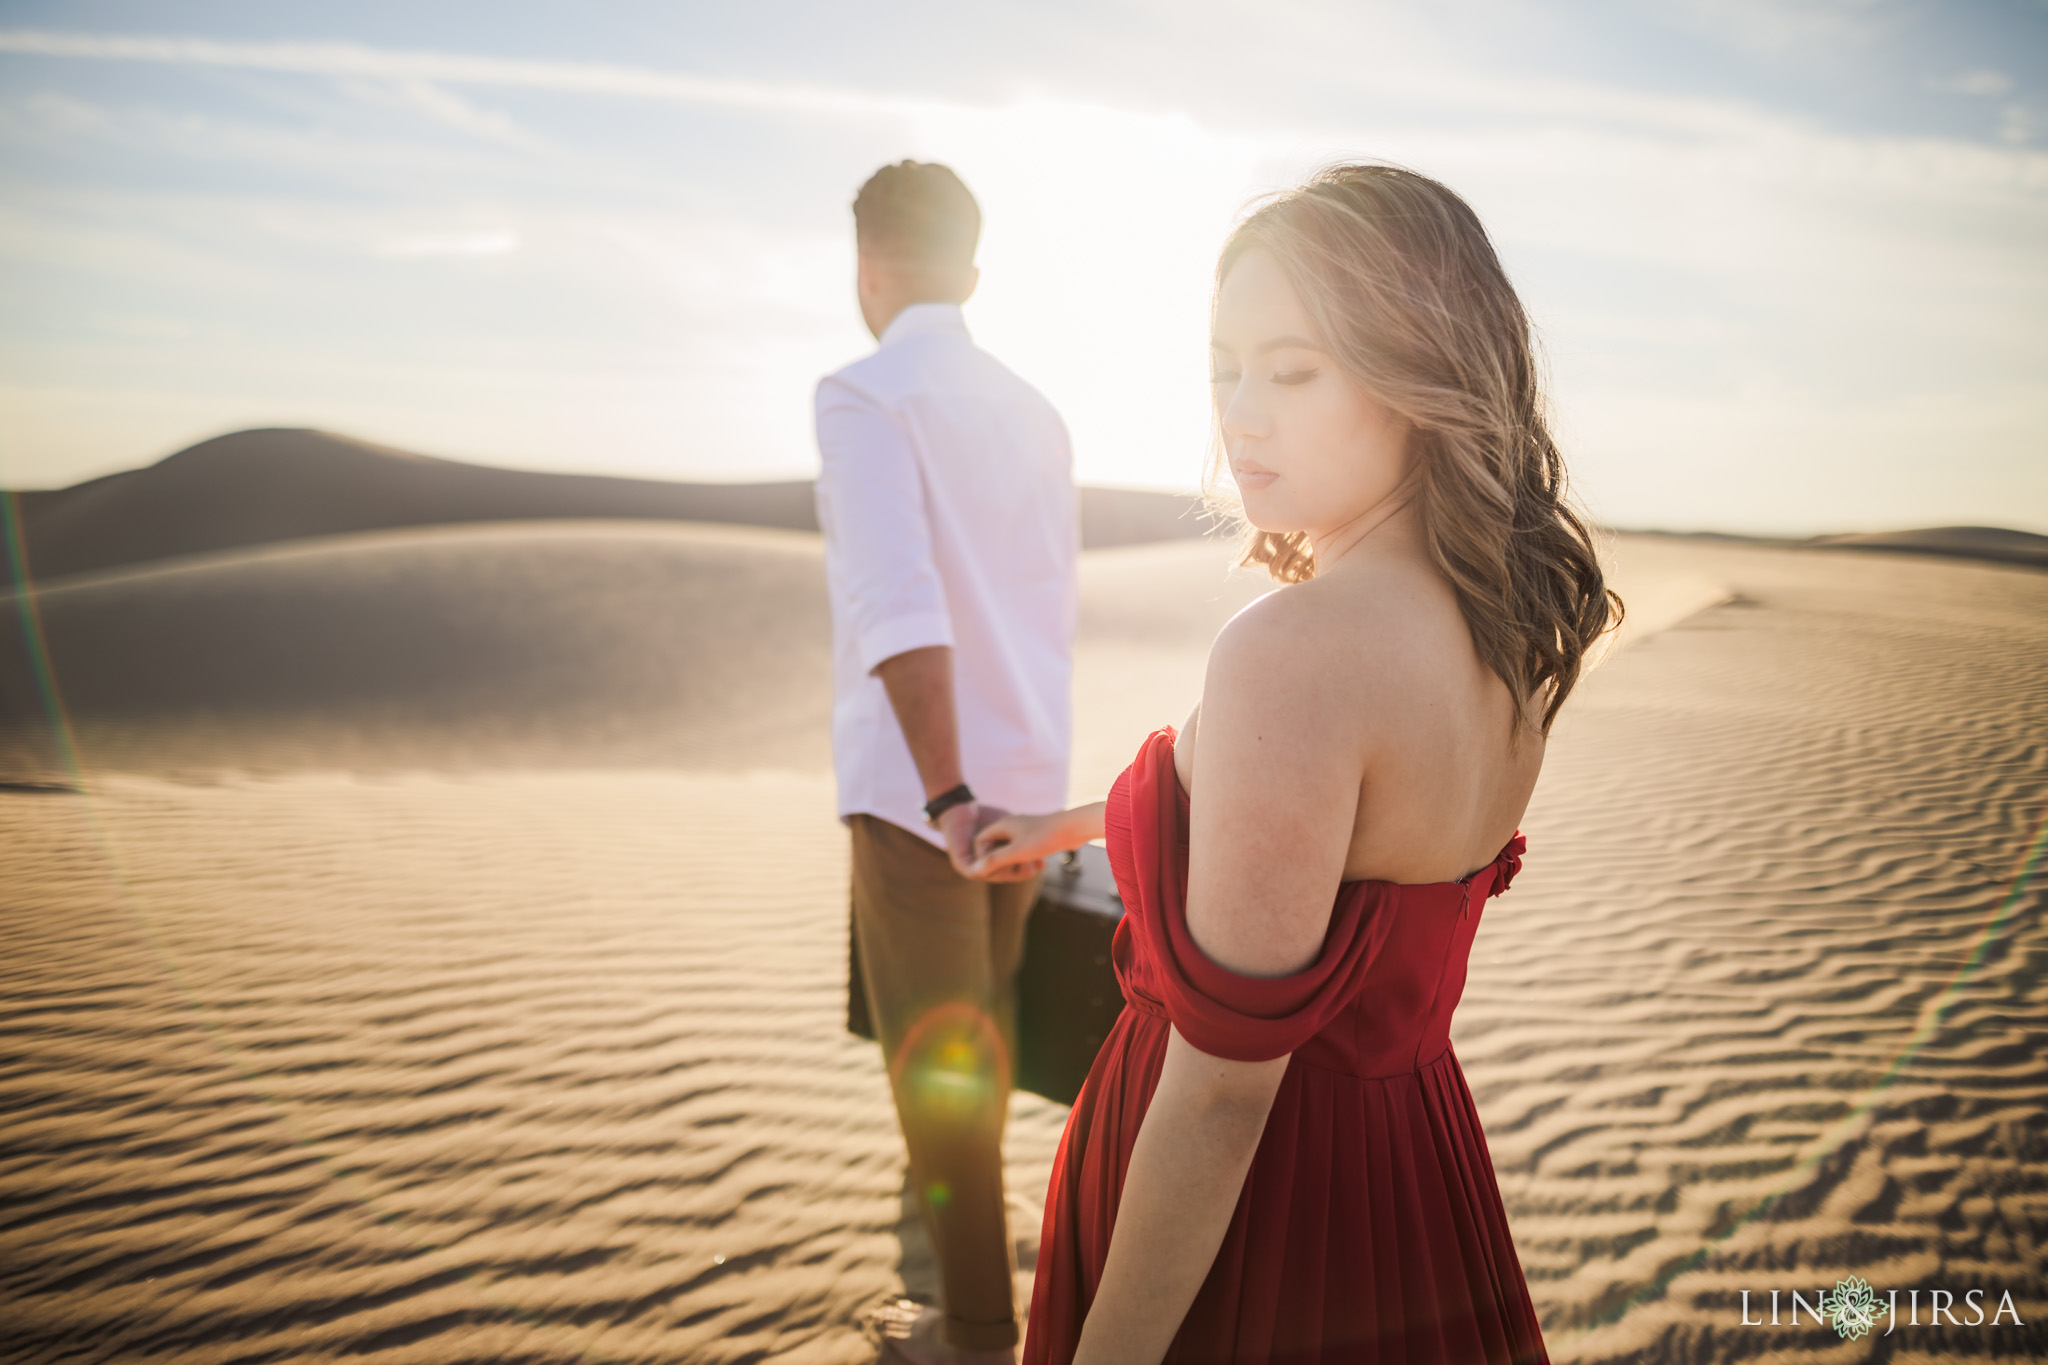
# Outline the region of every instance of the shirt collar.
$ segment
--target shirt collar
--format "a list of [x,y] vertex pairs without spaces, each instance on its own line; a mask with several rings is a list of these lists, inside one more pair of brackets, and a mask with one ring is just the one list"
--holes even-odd
[[961,307],[956,304],[941,302],[922,302],[908,305],[889,323],[879,339],[879,346],[886,347],[898,341],[920,335],[948,331],[967,336],[968,332]]

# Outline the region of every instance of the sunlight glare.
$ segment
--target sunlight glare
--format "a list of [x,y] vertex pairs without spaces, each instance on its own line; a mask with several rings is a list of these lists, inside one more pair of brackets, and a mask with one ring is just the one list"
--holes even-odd
[[1043,390],[1070,423],[1079,481],[1189,489],[1198,486],[1209,433],[1206,342],[1211,274],[1223,238],[1248,200],[1282,180],[1262,181],[1260,147],[1252,138],[1217,136],[1182,115],[1140,113],[1072,103],[1033,101],[987,111],[951,111],[917,121],[914,156],[953,165],[983,205],[982,284],[966,311],[978,341]]

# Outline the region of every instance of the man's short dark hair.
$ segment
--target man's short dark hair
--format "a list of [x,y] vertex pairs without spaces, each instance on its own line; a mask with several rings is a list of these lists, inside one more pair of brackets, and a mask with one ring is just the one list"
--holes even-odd
[[974,197],[950,167],[907,159],[879,169],[861,188],[853,204],[858,244],[862,250],[880,258],[921,266],[972,266],[982,219]]

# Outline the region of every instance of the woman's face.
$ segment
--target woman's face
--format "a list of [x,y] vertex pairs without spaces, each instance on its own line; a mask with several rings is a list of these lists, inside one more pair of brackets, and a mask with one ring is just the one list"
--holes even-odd
[[1324,349],[1289,280],[1270,251],[1254,247],[1233,264],[1219,291],[1212,338],[1212,392],[1226,453],[1249,521],[1261,531],[1325,535],[1370,513],[1396,492],[1409,472],[1408,426],[1358,386]]

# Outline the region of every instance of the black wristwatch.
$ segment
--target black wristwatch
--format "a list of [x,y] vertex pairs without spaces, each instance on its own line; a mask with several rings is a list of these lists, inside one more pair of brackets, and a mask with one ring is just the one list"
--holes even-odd
[[968,785],[962,783],[930,800],[923,807],[929,824],[936,827],[940,818],[944,813],[957,806],[974,802],[976,798]]

